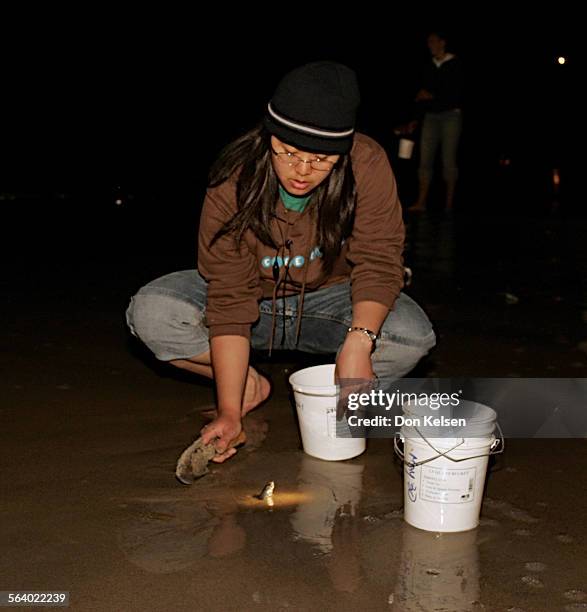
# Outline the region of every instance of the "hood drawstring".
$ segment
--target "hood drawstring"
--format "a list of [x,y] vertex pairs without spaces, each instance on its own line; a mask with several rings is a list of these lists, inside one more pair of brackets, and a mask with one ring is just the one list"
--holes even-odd
[[[272,318],[271,333],[269,347],[269,357],[271,357],[277,320],[276,310],[277,294],[281,283],[286,280],[290,261],[286,265],[284,259],[283,273],[278,264],[276,256],[273,266],[273,275],[275,283],[272,295]],[[297,317],[295,335],[295,347],[298,343],[300,334],[306,285],[312,247],[309,246],[304,261],[304,271],[301,289],[298,299]],[[284,302],[284,310],[285,308],[285,300]]]
[[272,295],[272,320],[271,333],[269,347],[269,357],[271,357],[273,345],[276,326],[276,307],[277,293],[279,286],[281,282],[281,274],[282,272],[277,263],[277,255],[273,267],[273,276],[275,282]]
[[[272,323],[268,357],[271,357],[276,326],[277,293],[282,281],[282,270],[278,262],[279,256],[283,248],[283,272],[284,280],[286,280],[290,262],[285,263],[285,248],[289,248],[290,239],[288,241],[289,226],[285,236],[283,234],[280,227],[278,225],[283,243],[280,247],[278,247],[272,269],[272,273],[274,281],[274,286],[272,294]],[[284,318],[285,316],[285,299],[284,301]]]
[[[281,234],[283,244],[278,249],[273,266],[272,271],[274,282],[274,286],[272,294],[272,322],[268,356],[271,357],[272,352],[277,321],[277,296],[279,288],[282,282],[287,281],[287,276],[291,259],[291,254],[290,249],[292,241],[288,239],[289,229],[289,224],[286,235]],[[295,335],[295,346],[297,347],[301,330],[301,326],[306,285],[312,247],[310,242],[304,261],[304,270],[302,284],[298,300],[297,317]],[[283,273],[278,261],[279,254],[283,248]],[[289,256],[287,263],[285,261],[285,248],[287,248]],[[282,342],[285,340],[285,326],[284,326]],[[284,321],[285,319],[285,298],[284,300]],[[279,227],[280,233],[282,229]]]
[[296,327],[295,336],[295,346],[297,346],[299,339],[301,328],[305,290],[307,278],[308,270],[310,263],[310,257],[312,250],[311,245],[308,249],[304,262],[304,272],[300,294],[298,300],[298,306]]

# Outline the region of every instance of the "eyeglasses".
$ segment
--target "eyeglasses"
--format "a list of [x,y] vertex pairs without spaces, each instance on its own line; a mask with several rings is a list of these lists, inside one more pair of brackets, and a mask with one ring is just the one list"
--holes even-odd
[[332,169],[336,162],[329,161],[322,158],[316,157],[310,160],[304,160],[296,154],[289,152],[277,152],[272,148],[271,150],[281,164],[291,167],[295,167],[301,163],[310,164],[311,168],[320,171],[328,171]]

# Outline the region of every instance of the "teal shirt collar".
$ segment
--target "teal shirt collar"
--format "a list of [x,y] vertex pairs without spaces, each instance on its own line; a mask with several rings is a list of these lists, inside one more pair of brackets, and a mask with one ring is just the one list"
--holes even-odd
[[311,196],[299,197],[294,196],[290,194],[279,184],[279,194],[282,201],[286,209],[291,210],[297,212],[303,212],[307,204],[311,198]]

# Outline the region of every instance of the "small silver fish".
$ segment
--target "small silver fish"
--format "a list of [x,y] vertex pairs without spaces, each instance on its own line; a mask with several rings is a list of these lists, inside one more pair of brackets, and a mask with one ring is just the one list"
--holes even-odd
[[263,488],[260,494],[256,495],[255,497],[260,500],[269,499],[267,498],[272,498],[275,486],[275,485],[274,481],[269,481]]

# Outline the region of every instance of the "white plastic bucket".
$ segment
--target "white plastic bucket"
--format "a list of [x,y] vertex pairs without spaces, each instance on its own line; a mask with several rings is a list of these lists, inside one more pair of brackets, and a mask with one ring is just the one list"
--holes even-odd
[[335,364],[327,364],[303,369],[291,375],[289,381],[293,388],[303,448],[304,452],[311,456],[325,460],[333,461],[349,459],[358,456],[366,450],[366,438],[345,438],[336,436],[337,430],[336,412],[337,404],[337,387],[334,383]]
[[[459,430],[454,430],[455,437],[428,437],[431,431],[424,428],[403,426],[399,433],[404,445],[403,451],[399,449],[397,437],[395,447],[404,464],[404,518],[407,523],[423,530],[438,532],[458,532],[473,529],[478,526],[489,455],[503,452],[503,437],[496,438],[493,432],[497,426],[496,422],[497,414],[490,408],[479,403],[462,400],[460,405],[462,415],[466,415],[467,426],[462,429],[463,437],[458,437]],[[409,405],[404,407],[404,414],[409,417],[422,412]]]
[[401,138],[399,141],[398,157],[402,159],[411,159],[415,143],[414,141],[409,139]]

